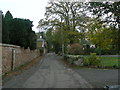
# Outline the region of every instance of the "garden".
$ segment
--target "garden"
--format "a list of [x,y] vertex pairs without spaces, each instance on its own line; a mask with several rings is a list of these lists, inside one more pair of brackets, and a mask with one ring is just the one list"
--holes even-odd
[[64,60],[68,62],[69,64],[81,67],[86,67],[101,68],[116,68],[116,69],[120,68],[120,57],[119,57],[116,55],[98,55],[95,53],[90,53],[90,55],[84,55],[82,48],[80,45],[81,44],[74,44],[73,46],[71,45],[72,46],[68,48],[68,53],[64,55]]
[[120,28],[119,19],[120,21],[119,12],[118,13],[119,9],[120,2],[113,2],[107,1],[105,2],[78,2],[50,2],[48,6],[46,8],[45,17],[39,21],[37,28],[41,30],[41,28],[46,30],[45,31],[45,32],[40,31],[41,35],[46,42],[46,48],[48,52],[54,52],[59,55],[63,55],[65,60],[72,65],[82,66],[87,67],[110,68],[119,68],[119,64],[120,58],[116,57],[118,56],[112,57],[115,55],[120,55],[120,41],[119,37],[120,33],[119,27]]

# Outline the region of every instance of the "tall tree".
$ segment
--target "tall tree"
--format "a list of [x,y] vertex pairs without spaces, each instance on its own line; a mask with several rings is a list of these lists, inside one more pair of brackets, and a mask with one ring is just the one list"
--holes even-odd
[[113,41],[112,36],[112,30],[109,26],[109,28],[105,27],[101,24],[100,25],[99,20],[93,20],[93,22],[92,20],[90,24],[89,22],[88,28],[89,26],[87,34],[88,38],[92,44],[96,45],[96,47],[104,50],[107,49],[112,49],[110,47],[112,43],[112,39]]
[[5,17],[3,17],[2,24],[3,22],[2,27],[2,42],[5,43],[10,43],[10,37],[9,34],[10,36],[9,32],[10,34],[11,24],[10,26],[11,21],[13,18],[12,13],[11,15],[10,11],[7,11],[5,15]]
[[8,11],[5,16],[4,18],[3,16],[3,25],[2,23],[3,28],[2,35],[3,33],[2,38],[2,43],[12,44],[21,46],[22,47],[27,48],[29,47],[31,49],[35,49],[36,47],[36,40],[37,38],[35,33],[32,29],[32,21],[31,21],[28,19],[13,18],[11,13]]
[[7,11],[5,15],[5,18],[8,19],[13,19],[13,17],[11,13],[9,12],[11,11]]
[[[54,33],[53,32],[53,36],[56,36],[54,43],[56,42],[56,43],[60,45],[61,44],[63,44],[63,41],[66,47],[68,44],[79,43],[79,40],[83,38],[82,32],[80,32],[83,28],[81,27],[85,27],[85,23],[88,19],[89,18],[85,15],[85,11],[86,9],[84,4],[79,2],[61,2],[57,1],[55,2],[49,2],[48,6],[46,8],[45,19],[40,20],[38,27],[39,28],[49,26],[46,28],[51,28]],[[61,38],[56,38],[59,37]],[[58,42],[60,41],[61,43]]]
[[[98,16],[98,18],[101,18],[102,22],[103,23],[107,23],[113,28],[115,29],[113,30],[117,30],[114,32],[118,32],[116,34],[114,33],[115,38],[114,41],[115,43],[116,41],[118,42],[113,44],[116,44],[116,47],[119,51],[120,49],[120,1],[116,2],[112,1],[108,1],[106,2],[90,2],[90,7],[91,13],[92,11],[94,15]],[[103,18],[104,15],[104,20]]]

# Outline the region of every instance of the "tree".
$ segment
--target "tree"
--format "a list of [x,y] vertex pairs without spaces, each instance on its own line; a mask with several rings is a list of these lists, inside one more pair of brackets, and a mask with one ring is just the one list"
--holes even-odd
[[36,39],[37,39],[34,31],[32,31],[32,25],[33,27],[32,23],[33,22],[28,19],[13,18],[11,13],[8,11],[5,16],[4,18],[3,16],[3,22],[2,27],[3,25],[3,30],[2,35],[3,33],[2,38],[2,43],[4,43],[18,45],[25,48],[25,49],[29,47],[29,48],[33,50],[34,49],[36,49]]
[[10,26],[11,21],[13,18],[12,13],[11,15],[10,11],[7,11],[5,15],[6,16],[2,18],[2,42],[5,43],[10,43],[10,39],[9,34],[10,36],[9,32],[10,34],[11,24]]
[[90,21],[92,22],[88,24],[88,28],[89,26],[88,30],[87,34],[88,32],[87,36],[88,40],[90,40],[91,43],[95,45],[97,45],[95,46],[101,50],[106,50],[107,48],[107,50],[111,49],[112,41],[113,41],[112,34],[112,29],[109,27],[104,26],[100,23],[98,22],[101,20],[96,20],[96,19],[92,21]]
[[98,16],[99,19],[101,17],[105,15],[107,16],[103,19],[102,17],[101,22],[102,23],[107,23],[112,27],[110,28],[115,28],[113,29],[117,31],[114,31],[118,33],[115,34],[114,32],[115,39],[112,41],[116,42],[113,44],[116,46],[115,49],[116,47],[119,52],[120,48],[120,1],[116,2],[109,1],[105,2],[90,2],[90,7],[89,8],[93,14]]
[[120,7],[120,1],[116,2],[106,1],[108,2],[90,2],[90,7],[89,7],[91,11],[92,13],[93,11],[93,14],[98,16],[99,17],[103,16],[103,15],[107,14],[106,18],[102,20],[105,22],[109,22],[107,23],[112,22],[112,24],[117,25],[119,22],[120,24],[120,15],[119,17],[120,13],[120,9],[119,11]]
[[29,42],[29,46],[31,50],[37,49],[36,48],[37,43],[36,40],[37,42],[37,37],[35,33],[35,31],[31,31],[29,34],[29,39],[28,37]]
[[84,4],[79,2],[61,2],[58,1],[54,2],[49,2],[48,6],[46,8],[45,19],[41,19],[39,22],[38,28],[42,28],[42,27],[47,30],[52,30],[53,42],[52,41],[53,46],[57,45],[61,48],[64,42],[65,49],[66,48],[68,44],[78,43],[80,42],[79,40],[83,38],[84,35],[80,32],[83,28],[81,27],[85,27],[85,23],[88,19],[88,18],[85,14],[85,9],[86,9]]
[[11,13],[9,12],[11,11],[7,11],[5,15],[5,19],[13,19],[13,17]]
[[45,39],[47,43],[47,47],[48,51],[49,52],[53,50],[53,37],[52,28],[50,28],[46,33],[46,38]]
[[[82,26],[83,27],[85,26],[83,25],[88,18],[85,14],[85,7],[83,6],[86,6],[82,3],[78,2],[49,2],[48,8],[47,6],[46,9],[46,13],[45,13],[47,20],[48,18],[50,22],[52,18],[53,22],[54,20],[53,24],[54,22],[54,26],[61,26],[61,22],[65,24],[62,24],[62,29],[68,33],[68,37],[70,37],[71,37],[72,32],[71,34],[72,31],[73,33],[72,38],[76,38],[76,36],[74,36],[78,29],[79,28],[80,30]],[[75,42],[74,41],[73,39],[69,38],[70,40],[70,42],[71,44]],[[69,33],[70,32],[70,35]]]

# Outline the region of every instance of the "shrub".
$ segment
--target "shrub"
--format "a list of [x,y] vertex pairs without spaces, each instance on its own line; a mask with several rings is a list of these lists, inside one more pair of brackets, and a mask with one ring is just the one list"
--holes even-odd
[[90,56],[86,57],[84,57],[83,62],[84,65],[89,66],[98,66],[100,64],[100,60],[99,57],[96,56],[96,53],[91,53]]
[[84,57],[83,60],[83,65],[85,66],[89,66],[89,58],[88,57]]
[[80,58],[82,58],[82,56],[78,55],[64,55],[64,59],[66,60],[71,64],[75,63],[73,62],[76,61]]
[[94,53],[98,54],[96,55],[101,55],[101,49],[99,48],[95,48]]
[[44,50],[45,49],[41,47],[40,49],[39,47],[40,55],[43,55]]
[[68,49],[68,54],[75,55],[79,55],[83,54],[83,50],[81,45],[76,43],[77,44],[72,44]]
[[57,54],[61,56],[62,56],[62,54],[60,50]]

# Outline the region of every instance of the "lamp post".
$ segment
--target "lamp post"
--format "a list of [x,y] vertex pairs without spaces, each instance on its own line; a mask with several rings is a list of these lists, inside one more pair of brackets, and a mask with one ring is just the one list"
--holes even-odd
[[62,56],[64,56],[64,40],[63,36],[62,23],[62,15],[61,18],[61,33],[62,45]]

